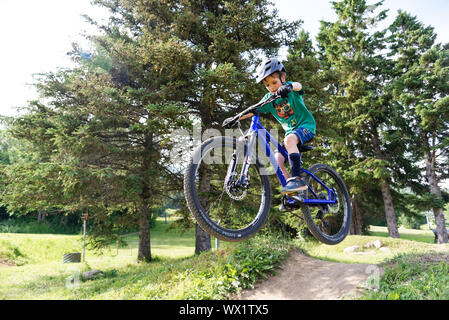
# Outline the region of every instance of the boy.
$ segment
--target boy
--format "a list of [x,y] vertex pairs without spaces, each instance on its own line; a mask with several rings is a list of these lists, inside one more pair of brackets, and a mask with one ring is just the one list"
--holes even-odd
[[[257,111],[264,113],[270,112],[281,124],[286,133],[283,144],[288,152],[288,158],[291,168],[292,175],[290,176],[284,165],[286,159],[278,152],[276,152],[276,158],[283,173],[287,179],[287,185],[281,189],[282,194],[302,192],[308,189],[300,175],[300,168],[301,164],[300,159],[299,146],[312,140],[316,131],[316,123],[312,115],[306,107],[303,101],[302,96],[304,92],[300,83],[296,82],[286,82],[286,71],[282,63],[276,58],[264,60],[258,68],[257,73],[257,83],[263,82],[268,91],[269,91],[262,100],[267,100],[272,94],[276,93],[282,97],[271,103],[260,107]],[[296,205],[296,200],[287,198],[289,205]],[[242,119],[252,117],[254,114],[250,113],[240,118]],[[282,204],[280,209],[284,211],[288,210]]]

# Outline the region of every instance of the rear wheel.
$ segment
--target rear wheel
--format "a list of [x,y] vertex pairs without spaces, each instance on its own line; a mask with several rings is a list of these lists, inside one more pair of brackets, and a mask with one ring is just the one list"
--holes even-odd
[[[313,205],[303,205],[303,216],[309,230],[317,240],[330,245],[334,245],[343,241],[349,232],[352,214],[350,198],[345,183],[335,170],[327,165],[321,164],[315,164],[307,170],[314,175],[330,189],[333,190],[337,197],[335,204]],[[305,173],[304,182],[308,185],[308,189],[305,195],[304,199],[314,199],[329,200],[329,195],[327,190],[309,174]]]

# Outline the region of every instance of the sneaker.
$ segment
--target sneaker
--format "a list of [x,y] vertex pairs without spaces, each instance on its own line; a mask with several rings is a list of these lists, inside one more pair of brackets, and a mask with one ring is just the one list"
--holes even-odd
[[298,203],[295,199],[287,198],[289,197],[283,196],[286,197],[285,201],[287,205],[284,205],[284,199],[282,199],[281,204],[279,208],[280,211],[283,212],[291,211],[296,208],[297,208],[299,204]]
[[307,191],[308,187],[304,182],[302,178],[298,177],[292,177],[287,180],[287,184],[282,188],[281,193],[285,194],[292,193],[302,192]]

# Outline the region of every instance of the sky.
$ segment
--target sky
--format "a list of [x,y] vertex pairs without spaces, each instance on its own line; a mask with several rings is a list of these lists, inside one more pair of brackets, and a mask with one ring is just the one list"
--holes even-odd
[[[105,9],[92,6],[89,0],[0,0],[0,116],[13,116],[19,113],[16,107],[25,106],[29,100],[38,98],[35,90],[31,84],[35,81],[31,75],[51,71],[56,71],[58,67],[65,67],[72,66],[67,54],[71,49],[72,42],[83,42],[82,32],[86,32],[90,34],[95,33],[95,29],[84,21],[80,14],[87,14],[95,18],[101,19],[106,17]],[[385,24],[391,23],[398,9],[402,9],[416,15],[424,24],[434,26],[438,37],[437,42],[449,42],[449,24],[446,19],[449,11],[449,0],[385,0],[383,8],[391,10]],[[309,32],[314,39],[319,30],[319,20],[334,21],[335,15],[328,0],[315,0],[311,1],[297,0],[273,0],[279,12],[280,16],[290,21],[300,19],[304,21],[302,27]]]

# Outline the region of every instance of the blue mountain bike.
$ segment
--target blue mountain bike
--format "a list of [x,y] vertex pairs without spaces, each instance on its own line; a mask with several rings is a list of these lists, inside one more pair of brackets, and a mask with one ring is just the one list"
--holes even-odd
[[[188,207],[199,225],[210,234],[219,239],[226,241],[240,241],[251,237],[263,227],[267,220],[271,205],[272,193],[269,176],[275,174],[283,187],[286,183],[286,179],[276,160],[271,144],[288,160],[288,151],[259,123],[259,115],[256,109],[277,99],[278,95],[272,95],[269,99],[252,106],[222,125],[228,127],[237,124],[242,134],[240,138],[223,136],[210,138],[202,143],[194,152],[184,175],[184,191]],[[290,207],[291,210],[302,209],[302,216],[314,237],[324,243],[332,245],[342,242],[349,232],[352,215],[350,197],[344,182],[335,170],[324,164],[315,164],[307,169],[302,169],[301,174],[309,189],[301,194],[289,194],[282,197],[283,205],[288,207],[287,196],[296,200],[301,204],[297,207]],[[240,118],[247,113],[255,113],[250,127],[245,134],[240,129]],[[299,153],[311,151],[314,147],[302,145]]]

